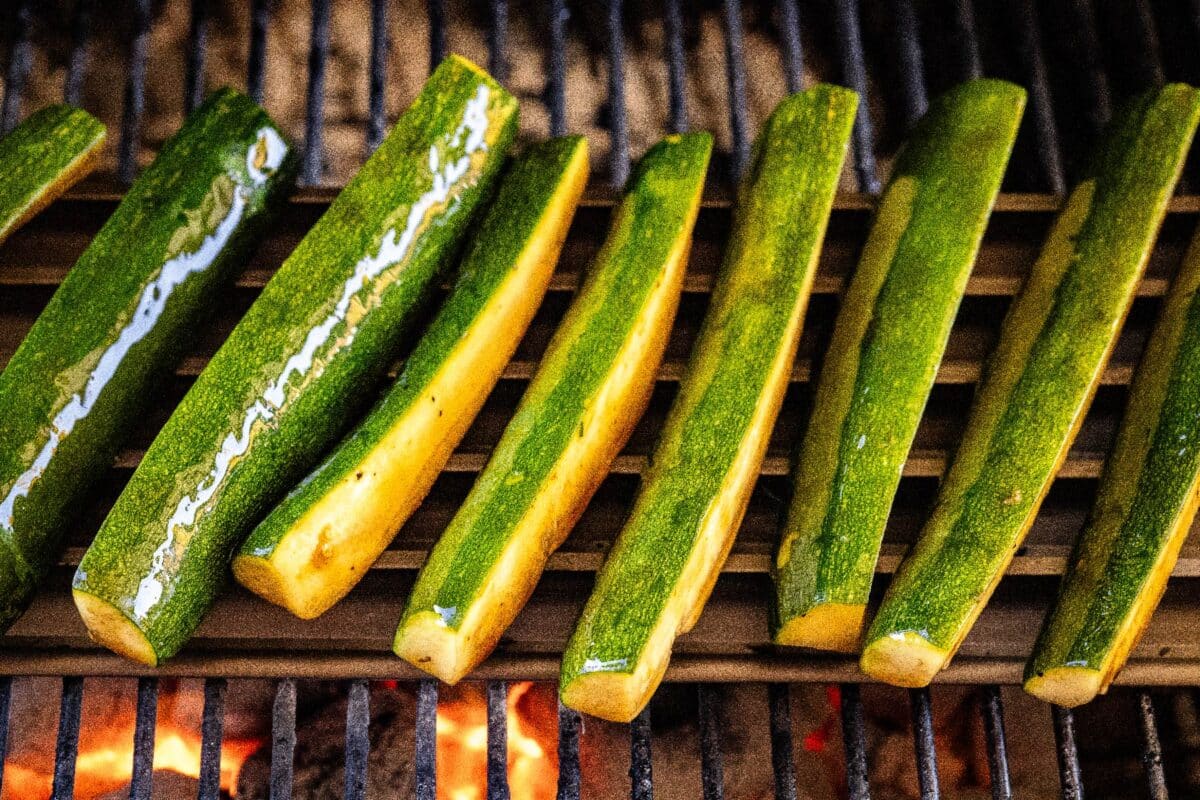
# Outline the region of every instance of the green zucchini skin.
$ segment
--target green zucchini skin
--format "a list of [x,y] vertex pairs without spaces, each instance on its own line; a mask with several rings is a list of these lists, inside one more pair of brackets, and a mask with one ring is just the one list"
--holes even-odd
[[106,135],[105,125],[84,110],[64,105],[51,105],[36,112],[0,140],[0,172],[4,177],[0,187],[0,242],[70,186],[90,172],[95,164]]
[[242,94],[221,89],[194,112],[137,181],[68,274],[0,376],[0,528],[0,627],[6,627],[23,609],[31,592],[58,554],[61,535],[83,495],[109,467],[127,429],[138,416],[155,384],[177,362],[184,346],[216,294],[242,266],[250,248],[291,187],[297,163],[291,148],[265,112]]
[[[896,678],[872,659],[892,644],[907,638],[937,652],[941,667],[955,651],[998,582],[1029,527],[1087,409],[1140,278],[1191,141],[1200,111],[1200,91],[1175,83],[1137,99],[1118,120],[1094,164],[1092,175],[1072,192],[1022,290],[1003,323],[999,343],[990,360],[953,464],[918,542],[897,573],[865,640],[863,670],[888,681]],[[913,677],[927,683],[932,673]]]
[[[572,683],[604,673],[634,676],[644,654],[662,647],[660,625],[676,593],[698,589],[695,605],[684,609],[671,638],[689,627],[701,610],[740,523],[787,380],[775,380],[781,360],[788,375],[858,102],[855,92],[822,84],[783,100],[764,125],[738,196],[732,235],[713,297],[677,397],[669,413],[630,516],[597,579],[597,583],[564,653],[559,693],[571,705]],[[709,536],[721,539],[717,556],[700,565],[693,576],[684,575]],[[728,525],[710,531],[709,511],[718,503],[729,503]],[[654,685],[662,674],[656,663],[649,667]],[[743,481],[737,477],[730,478],[743,470],[752,476]]]
[[1112,453],[1107,462],[1090,519],[1078,540],[1056,604],[1049,614],[1025,672],[1026,683],[1055,669],[1096,671],[1103,691],[1120,668],[1158,602],[1196,512],[1197,488],[1200,474],[1200,238],[1194,238],[1167,298],[1132,384],[1129,403]]
[[960,85],[935,100],[900,154],[855,273],[844,298],[817,387],[812,418],[805,435],[794,474],[795,490],[775,564],[775,638],[783,626],[824,604],[866,605],[886,522],[905,461],[935,377],[1014,142],[1026,99],[1024,89],[1002,81],[982,79]]
[[156,661],[172,656],[193,633],[226,578],[232,553],[253,525],[332,445],[383,375],[403,335],[423,307],[423,301],[497,177],[516,130],[517,100],[467,60],[453,55],[442,62],[384,142],[287,259],[217,353],[156,438],[82,560],[74,582],[75,591],[112,606],[142,638]]

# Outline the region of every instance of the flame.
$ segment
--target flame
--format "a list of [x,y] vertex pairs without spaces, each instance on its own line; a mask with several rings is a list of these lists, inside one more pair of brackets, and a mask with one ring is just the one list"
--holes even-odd
[[[453,698],[439,704],[437,716],[437,787],[439,800],[482,800],[486,792],[486,757],[487,741],[486,702],[478,695]],[[512,800],[549,800],[555,797],[557,777],[557,754],[551,742],[554,732],[540,731],[527,718],[519,704],[533,686],[528,682],[511,685],[507,700],[508,778]]]

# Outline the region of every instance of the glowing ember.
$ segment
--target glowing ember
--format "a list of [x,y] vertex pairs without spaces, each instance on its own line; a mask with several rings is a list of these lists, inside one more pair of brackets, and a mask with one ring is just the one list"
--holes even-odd
[[[486,703],[481,695],[463,696],[440,702],[437,715],[437,787],[439,800],[481,800],[486,794],[486,754],[487,742]],[[521,703],[532,687],[531,683],[513,684],[509,689],[507,722],[508,774],[512,800],[548,800],[555,797],[558,767],[556,750],[553,745],[554,731],[538,730],[524,713]],[[527,698],[532,701],[538,699],[535,693]]]

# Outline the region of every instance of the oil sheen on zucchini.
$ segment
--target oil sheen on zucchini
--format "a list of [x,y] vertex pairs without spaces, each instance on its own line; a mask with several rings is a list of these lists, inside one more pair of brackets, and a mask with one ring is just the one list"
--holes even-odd
[[394,652],[415,665],[453,684],[485,659],[532,592],[550,553],[566,538],[647,405],[677,307],[712,144],[708,133],[669,137],[647,151],[631,179],[608,236],[580,292],[552,340],[537,372],[488,464],[420,574],[395,636]]
[[586,139],[568,136],[532,147],[509,170],[464,260],[454,290],[407,361],[393,388],[361,423],[252,533],[233,561],[234,576],[247,588],[303,618],[317,617],[355,586],[422,500],[478,412],[535,314],[547,287],[589,172]]
[[1049,614],[1025,673],[1025,689],[1042,699],[1062,706],[1078,706],[1106,690],[1137,642],[1160,599],[1196,513],[1200,478],[1200,236],[1194,238],[1168,296],[1133,382],[1128,408],[1103,475],[1092,515],[1078,541],[1057,602]]
[[36,112],[0,140],[0,220],[0,242],[93,170],[99,160],[105,139],[105,125],[85,111],[65,105],[53,105]]
[[1015,139],[1026,93],[1011,83],[982,79],[960,85],[936,100],[911,136],[898,159],[858,265],[842,304],[818,383],[812,415],[796,462],[794,495],[774,565],[775,605],[772,621],[774,643],[853,652],[857,650],[878,553],[901,472],[930,391]]
[[867,636],[860,666],[870,675],[891,684],[913,687],[926,685],[949,661],[979,614],[1024,538],[1086,412],[1140,278],[1191,141],[1200,111],[1200,91],[1175,83],[1137,99],[1118,119],[1087,178],[1073,190],[1023,288],[1008,312],[954,460],[921,536],[895,577]]
[[267,114],[245,96],[223,89],[195,111],[136,182],[63,281],[0,376],[0,546],[0,628],[6,627],[23,609],[32,590],[58,556],[63,531],[92,484],[107,471],[126,431],[144,408],[146,397],[175,363],[220,289],[233,277],[271,212],[288,193],[297,161]]
[[367,401],[440,273],[497,176],[516,127],[516,100],[473,64],[453,55],[441,64],[386,139],[284,263],[205,369],[154,441],[81,562],[74,581],[75,601],[92,636],[111,650],[152,665],[174,654],[195,630],[226,578],[233,552],[261,516],[310,470]]
[[802,321],[857,105],[855,92],[823,84],[782,101],[764,125],[739,193],[730,242],[706,318],[629,519],[609,555],[563,658],[560,691],[563,702],[571,708],[614,721],[629,721],[644,707],[663,676],[676,635],[689,630],[699,616],[737,532],[791,374]]

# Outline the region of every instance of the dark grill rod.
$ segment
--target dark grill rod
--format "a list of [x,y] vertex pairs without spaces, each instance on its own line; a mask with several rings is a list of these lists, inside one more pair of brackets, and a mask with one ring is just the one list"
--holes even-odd
[[630,724],[631,760],[629,773],[631,782],[631,800],[653,800],[650,710],[645,707]]
[[138,680],[138,686],[135,729],[134,733],[132,769],[129,800],[149,800],[152,796],[152,786],[158,692],[158,679],[151,677],[143,677]]
[[488,681],[486,693],[487,705],[487,800],[509,800],[510,792],[507,776],[507,682],[498,680]]
[[865,722],[859,686],[855,684],[841,684],[840,689],[842,733],[846,760],[846,769],[848,793],[850,800],[869,800],[870,794],[869,786]]
[[774,683],[768,685],[768,696],[772,762],[775,784],[775,800],[796,800],[796,779],[793,758],[793,745],[789,685]]
[[668,125],[671,132],[680,133],[687,131],[689,126],[686,104],[686,88],[685,81],[686,65],[683,41],[683,23],[679,0],[665,0],[664,23],[665,30],[670,112]]
[[366,680],[358,679],[349,684],[346,723],[345,760],[345,800],[364,800],[366,793],[367,776],[370,747],[369,731],[370,723],[370,711],[369,686]]
[[288,678],[278,681],[272,716],[272,741],[270,775],[270,800],[292,800],[293,776],[294,752],[296,743],[296,684],[294,679]]
[[1016,21],[1016,49],[1023,73],[1024,82],[1028,90],[1030,118],[1034,129],[1037,157],[1049,191],[1056,194],[1064,194],[1066,187],[1061,149],[1047,74],[1038,21],[1036,4],[1030,0],[1022,0],[1013,15]]
[[870,104],[867,91],[867,79],[857,0],[835,0],[834,7],[836,33],[839,41],[842,72],[844,83],[859,94],[859,104],[854,126],[854,146],[856,171],[860,191],[876,195],[880,190],[880,183],[876,173],[872,125],[870,117]]
[[4,675],[0,680],[0,792],[2,794],[4,773],[4,766],[6,762],[7,750],[8,731],[10,714],[11,686],[12,678]]
[[19,123],[21,100],[32,59],[32,47],[30,41],[31,14],[30,0],[22,0],[13,11],[13,39],[6,78],[2,110],[0,110],[0,132],[7,133]]
[[74,794],[75,764],[77,755],[83,694],[83,677],[63,677],[59,724],[56,744],[54,772],[52,787],[52,800],[71,800]]
[[1073,712],[1069,709],[1058,706],[1051,706],[1057,748],[1061,789],[1063,800],[1082,800],[1083,796],[1082,782],[1076,742]]
[[1153,800],[1168,800],[1169,797],[1163,763],[1163,753],[1159,737],[1152,698],[1148,692],[1141,692],[1138,698],[1143,746],[1143,761],[1147,776],[1149,795]]
[[384,97],[388,51],[387,18],[388,0],[372,0],[371,44],[369,86],[369,118],[366,139],[366,149],[369,157],[383,140],[385,129],[385,116]]
[[581,722],[580,714],[558,702],[558,750],[559,771],[557,785],[556,800],[579,800],[581,780],[579,753],[579,741]]
[[421,680],[418,689],[415,728],[414,775],[416,800],[436,800],[436,721],[438,694],[437,682],[433,680]]
[[72,26],[72,40],[64,85],[64,103],[79,106],[87,58],[87,43],[92,15],[92,0],[79,0],[75,8]]
[[491,24],[489,35],[489,71],[499,82],[507,82],[509,66],[506,51],[509,12],[507,0],[490,0]]
[[270,0],[253,0],[251,15],[251,31],[248,61],[247,90],[250,97],[257,103],[262,104],[264,99],[267,32],[270,21]]
[[983,689],[982,706],[983,722],[988,755],[992,800],[1012,800],[1012,788],[1008,760],[1002,702],[999,687],[989,686]]
[[915,754],[917,762],[919,788],[922,800],[937,800],[940,796],[932,711],[930,694],[928,688],[910,690],[909,695],[913,729]]
[[549,112],[551,137],[563,136],[566,132],[565,92],[566,72],[566,29],[570,14],[564,0],[549,0],[549,39],[550,43],[548,81],[546,89]]
[[625,57],[622,24],[622,0],[608,0],[607,27],[609,43],[609,124],[612,135],[611,154],[611,183],[619,190],[623,188],[629,175],[630,163],[628,122],[625,99],[624,70]]
[[972,0],[958,0],[953,18],[954,36],[958,46],[959,60],[959,73],[956,77],[964,80],[982,77],[983,68]]
[[783,44],[784,64],[784,72],[788,94],[800,91],[803,87],[803,72],[804,68],[799,11],[795,0],[779,0],[779,17],[780,33]]
[[131,183],[136,176],[138,169],[137,157],[139,146],[141,122],[144,110],[144,87],[147,51],[151,19],[150,0],[135,0],[133,17],[134,35],[131,42],[129,72],[125,90],[124,106],[118,160],[118,176],[124,183]]
[[184,101],[185,112],[189,113],[199,106],[203,99],[204,91],[204,71],[206,52],[208,21],[208,0],[191,0],[191,24],[190,28],[188,57],[185,82]]
[[199,778],[198,800],[219,800],[221,793],[221,756],[223,736],[224,707],[227,684],[224,678],[209,678],[204,683],[204,702],[201,731],[201,754]]
[[428,0],[428,13],[430,29],[430,73],[434,70],[446,56],[448,52],[447,41],[445,0]]
[[743,46],[742,10],[740,0],[723,0],[726,34],[726,56],[730,121],[732,141],[731,166],[734,183],[739,181],[749,159],[749,148],[747,88]]
[[307,90],[305,148],[302,170],[302,181],[311,186],[320,182],[323,171],[324,150],[323,145],[325,79],[330,37],[330,0],[312,0],[312,20],[308,69],[308,83]]
[[902,98],[903,123],[905,131],[911,131],[928,108],[928,100],[918,20],[911,0],[891,0],[889,7],[893,49],[894,70],[899,79]]
[[1077,68],[1074,85],[1076,90],[1086,95],[1086,106],[1084,120],[1089,138],[1085,150],[1092,146],[1111,116],[1112,110],[1108,78],[1101,59],[1101,52],[1095,17],[1090,3],[1086,0],[1071,0],[1066,28],[1074,34],[1068,39],[1062,39],[1063,43],[1074,43],[1066,59]]
[[1128,51],[1130,57],[1128,65],[1135,82],[1134,90],[1139,91],[1161,86],[1165,81],[1165,77],[1158,34],[1152,11],[1147,0],[1131,0],[1131,13],[1120,15],[1120,28],[1129,40]]
[[701,771],[703,800],[724,800],[724,777],[721,738],[722,722],[720,718],[721,692],[720,688],[709,684],[703,684],[698,687],[698,714],[701,754]]

